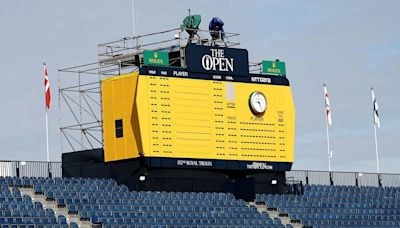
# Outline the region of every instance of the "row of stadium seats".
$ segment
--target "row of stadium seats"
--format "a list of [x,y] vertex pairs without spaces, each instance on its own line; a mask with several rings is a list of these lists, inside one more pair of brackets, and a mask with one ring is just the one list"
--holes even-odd
[[384,203],[348,203],[332,204],[328,203],[308,202],[292,202],[289,201],[285,202],[270,202],[269,205],[273,208],[279,207],[284,208],[315,208],[327,211],[323,209],[334,209],[332,210],[338,209],[339,212],[342,208],[344,213],[356,213],[360,212],[365,213],[365,211],[369,211],[366,213],[374,214],[387,213],[392,214],[400,211],[399,206],[397,205],[389,204],[385,205]]
[[179,201],[184,200],[194,200],[210,202],[211,201],[220,201],[231,202],[234,200],[233,195],[231,198],[229,195],[223,196],[209,196],[205,195],[203,198],[201,195],[196,196],[190,195],[174,195],[167,193],[160,193],[156,195],[151,194],[147,195],[148,192],[131,192],[125,193],[115,192],[111,195],[111,192],[103,192],[92,190],[87,189],[83,191],[69,190],[59,190],[56,188],[51,189],[50,187],[45,190],[39,190],[36,188],[36,192],[39,193],[57,192],[57,196],[61,195],[62,197],[66,197],[71,196],[69,197],[90,198],[102,198],[107,199],[113,196],[118,197],[119,200],[132,199],[149,200],[153,200],[157,201],[162,200],[168,201],[179,200]]
[[4,228],[77,228],[79,227],[78,224],[74,223],[69,224],[71,225],[65,224],[19,224],[8,223],[4,224],[1,224],[1,227]]
[[[183,206],[137,206],[139,205],[131,206],[122,204],[104,205],[85,204],[71,203],[67,203],[67,208],[71,211],[86,210],[99,211],[97,210],[104,211],[109,211],[122,212],[126,211],[147,212],[151,213],[152,212],[156,212],[160,211],[167,212],[184,212],[188,213],[199,212],[198,214],[210,212],[216,213],[220,212],[221,213],[245,213],[250,212],[254,213],[257,212],[256,208],[250,207],[251,208],[245,207],[229,206],[223,207],[211,206],[191,206],[187,207]],[[136,214],[140,217],[140,212]]]
[[308,221],[310,220],[305,220],[303,223],[304,226],[313,227],[372,227],[376,228],[377,227],[386,227],[384,228],[393,227],[399,227],[399,223],[390,221],[372,221],[374,222],[368,221],[345,221],[347,220],[341,221],[326,221],[314,220]]
[[51,179],[53,178],[33,177],[21,177],[23,178],[15,177],[0,177],[0,185],[4,183],[9,186],[31,186],[36,184],[45,185],[56,185],[61,184],[75,186],[83,186],[81,185],[93,186],[108,187],[117,186],[116,180],[105,178],[57,178]]
[[162,212],[162,209],[158,212],[151,213],[133,212],[118,212],[107,210],[109,211],[89,211],[83,210],[78,212],[81,218],[88,218],[96,216],[97,217],[122,218],[128,218],[132,219],[139,218],[137,219],[148,218],[165,218],[188,219],[261,219],[268,220],[269,216],[265,213],[262,214],[258,213],[225,213],[188,213],[166,212]]
[[258,194],[255,199],[259,202],[264,202],[267,208],[278,211],[282,216],[288,215],[291,220],[300,222],[306,227],[400,227],[400,188],[392,187],[367,187],[345,186],[304,185],[304,195],[288,195]]
[[[345,203],[355,204],[360,203],[381,203],[385,205],[398,205],[399,200],[398,198],[388,197],[384,198],[376,197],[367,198],[365,197],[361,197],[358,195],[353,195],[353,197],[342,196],[338,195],[336,197],[328,196],[330,197],[322,196],[305,196],[300,198],[296,196],[292,195],[294,196],[282,197],[270,197],[269,196],[268,201],[280,202],[294,202],[307,203],[305,202],[316,203],[321,202],[325,204],[338,204],[336,200],[334,200],[338,198],[342,199],[342,202]],[[262,199],[260,200],[264,200],[266,199]],[[275,195],[270,195],[273,196]]]
[[[376,217],[379,216],[388,216],[392,219],[398,220],[400,219],[400,215],[398,215],[398,210],[393,210],[361,209],[357,210],[351,209],[347,209],[333,208],[329,209],[325,208],[310,208],[308,207],[304,208],[300,206],[296,207],[282,207],[281,210],[282,213],[286,213],[309,214],[315,214],[320,212],[326,214],[328,214],[332,216],[337,215],[345,215],[351,217],[349,218],[357,217],[357,215],[361,214],[364,216]],[[395,214],[397,215],[392,215]]]
[[305,185],[304,188],[305,192],[354,192],[361,193],[359,192],[368,193],[383,193],[381,192],[390,193],[400,193],[400,188],[396,187],[381,187],[361,186],[340,186],[320,185]]
[[8,206],[7,204],[3,204],[3,207],[1,211],[0,212],[0,216],[5,217],[9,217],[13,216],[18,217],[50,217],[54,216],[54,212],[50,209],[48,209],[44,210],[31,208],[31,209],[21,209],[9,207]]
[[169,206],[174,206],[174,208],[181,206],[190,211],[197,210],[202,210],[205,206],[207,209],[211,206],[215,207],[214,211],[215,210],[221,210],[225,207],[233,207],[238,206],[242,207],[246,204],[242,201],[221,201],[199,200],[165,200],[155,199],[151,200],[129,199],[112,199],[98,198],[90,197],[92,198],[81,198],[81,195],[79,199],[78,196],[74,196],[63,194],[55,195],[51,192],[46,192],[47,197],[52,199],[57,198],[57,203],[60,204],[95,204],[101,206],[105,205],[110,206],[115,205],[119,205],[123,204],[123,207],[138,207],[143,208],[150,205],[154,207],[159,207],[164,206],[167,210]]
[[257,219],[259,220],[251,219],[243,219],[239,220],[231,219],[168,219],[154,219],[150,218],[144,219],[117,218],[119,219],[113,218],[104,218],[106,217],[98,218],[92,217],[92,221],[96,224],[96,223],[116,225],[116,224],[121,225],[126,224],[149,225],[184,225],[188,226],[197,225],[218,225],[241,226],[253,226],[261,227],[270,226],[274,226],[273,221],[271,220],[267,220]]

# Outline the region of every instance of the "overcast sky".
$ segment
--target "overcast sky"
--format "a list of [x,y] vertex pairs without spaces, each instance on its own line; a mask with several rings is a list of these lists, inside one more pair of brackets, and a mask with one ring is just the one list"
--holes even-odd
[[[381,171],[400,173],[400,108],[399,101],[400,43],[399,15],[400,2],[396,0],[379,2],[370,0],[354,1],[210,1],[152,1],[136,0],[139,33],[143,34],[178,27],[190,8],[193,14],[202,14],[201,28],[206,29],[212,17],[219,16],[225,23],[225,31],[240,32],[241,47],[248,49],[251,61],[279,58],[286,63],[288,77],[291,83],[296,107],[296,136],[294,169],[327,170],[327,157],[323,91],[322,84],[326,83],[330,94],[333,124],[331,128],[331,143],[333,151],[332,169],[343,171],[376,171],[370,86],[374,87],[380,109],[381,127],[378,132]],[[52,1],[48,0],[26,1],[1,1],[0,14],[0,107],[0,160],[46,160],[45,144],[44,93],[42,62],[46,61],[48,65],[53,101],[49,115],[51,160],[61,160],[57,99],[57,69],[88,63],[96,62],[97,44],[133,35],[131,0],[110,1],[88,0]]]

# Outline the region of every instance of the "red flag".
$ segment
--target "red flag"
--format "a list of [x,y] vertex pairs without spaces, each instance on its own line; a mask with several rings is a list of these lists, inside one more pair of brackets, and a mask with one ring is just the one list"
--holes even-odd
[[45,90],[45,94],[46,108],[49,109],[50,109],[50,100],[51,102],[50,93],[50,87],[49,83],[48,74],[47,68],[45,62],[44,65],[44,80]]
[[332,125],[331,112],[329,98],[328,92],[325,84],[323,85],[324,89],[325,103],[327,121],[329,125]]

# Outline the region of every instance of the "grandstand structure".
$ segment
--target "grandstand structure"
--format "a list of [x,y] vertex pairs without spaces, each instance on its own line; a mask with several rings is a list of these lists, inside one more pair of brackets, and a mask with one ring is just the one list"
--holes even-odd
[[[303,227],[400,227],[400,199],[400,175],[390,174],[379,174],[383,182],[378,182],[378,174],[368,174],[312,171],[288,171],[287,175],[302,181],[306,178],[308,182],[298,189],[296,185],[289,185],[289,194],[257,194],[255,201],[249,202],[235,198],[234,194],[219,192],[190,192],[178,191],[174,192],[154,191],[130,191],[127,186],[118,184],[115,180],[104,178],[61,178],[61,163],[51,163],[52,178],[47,171],[48,164],[35,162],[20,162],[2,161],[0,165],[0,176],[9,176],[0,178],[0,223],[2,227],[274,227],[278,228]],[[337,178],[337,185],[329,181],[329,174]],[[17,163],[24,164],[18,167]]]

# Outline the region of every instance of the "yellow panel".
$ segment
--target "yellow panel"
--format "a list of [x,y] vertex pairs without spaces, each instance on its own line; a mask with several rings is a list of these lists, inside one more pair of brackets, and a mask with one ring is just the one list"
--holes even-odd
[[[104,139],[104,159],[106,162],[132,158],[135,158],[139,156],[140,151],[142,151],[140,138],[140,131],[138,128],[138,117],[136,108],[135,97],[138,77],[138,73],[132,73],[102,80],[102,103],[103,117]],[[119,138],[116,138],[115,131],[115,120],[123,119],[123,137]]]
[[[293,162],[294,156],[294,137],[295,111],[291,91],[289,86],[229,82],[155,76],[139,76],[139,84],[136,98],[144,157],[153,157],[185,158],[260,161],[283,162]],[[249,97],[255,91],[259,91],[266,95],[268,106],[264,115],[260,117],[254,116],[249,107]]]

